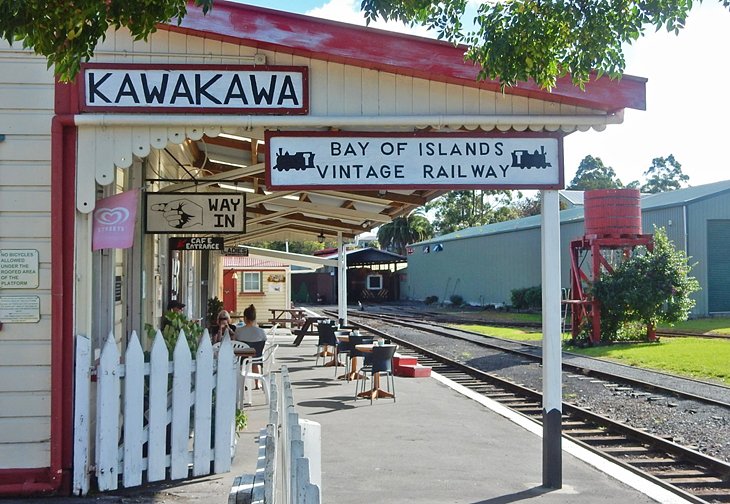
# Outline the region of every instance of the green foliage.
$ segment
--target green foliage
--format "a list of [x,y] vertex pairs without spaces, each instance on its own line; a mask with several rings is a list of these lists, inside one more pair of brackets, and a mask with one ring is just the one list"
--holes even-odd
[[[563,1],[517,0],[506,2],[479,2],[474,20],[477,29],[468,32],[462,23],[468,2],[464,0],[363,0],[361,6],[368,21],[378,18],[400,20],[408,24],[420,24],[436,30],[440,39],[469,46],[464,57],[481,67],[479,78],[498,79],[503,86],[512,86],[521,81],[533,80],[543,88],[552,89],[559,78],[569,75],[575,85],[583,86],[592,78],[606,75],[617,79],[625,68],[624,46],[640,38],[647,29],[679,32],[692,6],[691,0],[679,0],[671,2],[647,2],[639,0],[627,0],[619,4],[602,0],[567,0]],[[720,0],[725,7],[730,6],[730,0]]]
[[576,172],[575,176],[567,188],[569,190],[579,190],[610,189],[623,188],[622,182],[618,178],[613,168],[605,166],[600,158],[587,155],[581,162]]
[[235,415],[235,426],[237,437],[239,434],[239,432],[244,430],[247,428],[248,418],[247,411],[237,408]]
[[667,158],[661,157],[652,159],[652,166],[644,172],[644,176],[647,177],[647,181],[641,188],[641,192],[646,193],[657,193],[670,191],[678,189],[688,182],[689,176],[683,173],[679,162],[675,160],[674,156],[671,153]]
[[519,208],[515,203],[515,198],[522,197],[521,193],[505,190],[484,191],[480,190],[464,190],[460,191],[451,191],[427,204],[426,207],[427,211],[434,211],[435,215],[433,226],[438,234],[445,234],[471,227],[478,226],[515,219],[522,216]]
[[206,315],[207,319],[207,324],[212,325],[217,324],[217,317],[219,312],[223,309],[224,305],[222,301],[216,296],[207,300],[207,311]]
[[541,286],[535,286],[515,289],[511,290],[511,303],[512,307],[519,310],[522,309],[539,309],[542,305],[542,295]]
[[[108,29],[127,27],[135,40],[144,40],[156,30],[156,24],[177,19],[178,25],[187,12],[187,0],[127,0],[121,1],[99,0],[76,0],[72,2],[51,2],[36,0],[2,0],[0,4],[0,36],[9,42],[22,41],[24,47],[31,47],[36,53],[47,57],[48,66],[55,65],[55,72],[61,81],[71,81],[79,71],[81,63],[90,59],[98,42],[103,40]],[[213,0],[195,0],[195,4],[202,7],[205,13],[211,8]]]
[[[195,321],[188,319],[183,313],[179,313],[172,311],[167,311],[164,316],[167,322],[161,332],[170,355],[172,355],[180,330],[184,331],[190,351],[194,354],[197,350],[204,328]],[[151,341],[155,338],[157,328],[147,322],[144,327],[148,337]]]
[[378,241],[385,249],[390,250],[402,255],[406,255],[406,246],[410,243],[426,240],[433,237],[433,229],[430,222],[417,210],[404,217],[397,217],[390,222],[380,226],[377,235]]
[[613,340],[627,333],[626,325],[632,322],[654,327],[661,323],[672,324],[686,319],[695,302],[690,296],[699,289],[699,282],[689,274],[692,268],[685,253],[674,248],[663,228],[655,229],[653,252],[638,246],[633,255],[615,268],[613,274],[603,274],[592,286],[591,293],[601,304],[601,332],[603,340]]
[[425,304],[427,305],[431,305],[437,302],[438,302],[438,296],[432,296],[427,296],[424,301]]
[[449,299],[453,307],[459,307],[464,304],[464,300],[462,296],[460,295],[452,294]]
[[307,255],[313,255],[313,253],[322,250],[328,243],[322,244],[317,241],[311,240],[305,241],[293,241],[289,242],[279,241],[270,241],[260,242],[256,244],[259,247],[272,250],[285,251],[292,253]]

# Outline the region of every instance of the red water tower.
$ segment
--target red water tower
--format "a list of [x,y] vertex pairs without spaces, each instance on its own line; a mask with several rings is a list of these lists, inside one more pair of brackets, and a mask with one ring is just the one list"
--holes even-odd
[[601,307],[599,302],[591,297],[588,291],[593,281],[599,278],[602,272],[613,273],[613,266],[623,258],[629,257],[635,248],[641,245],[646,246],[648,250],[653,250],[653,234],[642,234],[640,199],[640,191],[636,189],[605,189],[584,192],[584,237],[571,241],[571,297],[567,302],[571,305],[572,337],[576,339],[586,324],[590,324],[590,340],[594,345],[601,341],[600,318]]

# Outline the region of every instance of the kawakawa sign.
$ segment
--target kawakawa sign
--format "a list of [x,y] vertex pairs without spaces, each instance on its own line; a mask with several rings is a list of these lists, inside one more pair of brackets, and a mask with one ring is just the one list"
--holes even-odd
[[154,111],[172,113],[197,112],[269,114],[308,114],[308,67],[294,66],[196,65],[121,64],[89,63],[82,65],[81,108],[85,111],[132,112],[149,112]]
[[564,184],[562,134],[517,132],[481,134],[475,133],[442,133],[286,132],[266,132],[267,188],[272,189],[296,189],[309,188],[371,190],[384,188],[425,189],[562,189]]

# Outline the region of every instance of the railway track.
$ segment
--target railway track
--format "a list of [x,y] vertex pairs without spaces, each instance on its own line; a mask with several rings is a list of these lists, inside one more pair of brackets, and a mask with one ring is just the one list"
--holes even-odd
[[[542,323],[525,321],[523,322],[510,322],[502,320],[490,320],[486,318],[474,318],[466,317],[439,312],[419,310],[398,307],[397,310],[400,315],[405,313],[423,318],[426,317],[433,321],[460,324],[481,324],[499,327],[507,327],[540,328]],[[730,339],[730,334],[724,334],[703,333],[691,332],[684,332],[676,330],[658,330],[656,333],[658,337],[676,338],[679,337],[693,337],[713,339]],[[565,327],[566,332],[570,330],[570,325],[568,322]]]
[[[540,345],[523,342],[517,342],[496,338],[492,338],[458,329],[442,327],[429,322],[384,314],[373,314],[358,312],[352,316],[375,320],[384,321],[417,330],[427,332],[448,338],[460,339],[479,346],[509,353],[534,362],[542,362],[542,351]],[[700,394],[674,388],[661,384],[635,378],[626,374],[619,375],[586,365],[587,361],[595,364],[595,360],[577,356],[575,364],[564,359],[562,363],[563,370],[581,375],[623,384],[629,386],[666,395],[730,409],[730,402],[720,397],[724,391],[721,387],[701,382],[704,394]],[[634,370],[633,368],[616,364],[612,368],[623,367]],[[670,380],[672,375],[661,375],[666,380]],[[716,389],[721,390],[713,396]]]
[[[700,503],[730,503],[730,464],[664,438],[653,435],[564,401],[562,426],[563,434],[580,445],[648,479],[691,502]],[[400,346],[399,353],[416,355],[421,363],[432,367],[434,371],[511,409],[538,423],[542,422],[542,396],[539,392],[500,377],[456,361],[393,335],[388,329],[378,328],[355,319],[364,314],[350,315],[349,323],[365,331],[391,340]],[[386,323],[400,325],[403,319]],[[412,327],[413,322],[408,322],[408,327]]]

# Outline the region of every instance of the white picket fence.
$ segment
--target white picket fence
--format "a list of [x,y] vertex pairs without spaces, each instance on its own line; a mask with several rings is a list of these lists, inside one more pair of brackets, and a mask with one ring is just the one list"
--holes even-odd
[[[151,348],[147,363],[136,332],[130,336],[123,361],[113,334],[109,334],[96,365],[92,365],[90,339],[82,335],[76,337],[74,464],[73,491],[76,495],[88,494],[93,474],[99,491],[116,490],[120,483],[124,487],[138,486],[145,482],[182,479],[229,471],[235,448],[235,417],[238,364],[235,360],[231,341],[226,337],[215,356],[206,330],[193,360],[183,331],[178,337],[171,362],[162,334],[158,331]],[[91,424],[93,382],[96,378],[95,425]]]
[[321,427],[319,423],[299,418],[293,398],[291,383],[287,367],[282,365],[279,375],[281,380],[281,392],[274,375],[271,380],[268,424],[260,432],[257,465],[254,473],[237,476],[229,495],[228,504],[321,504]]

